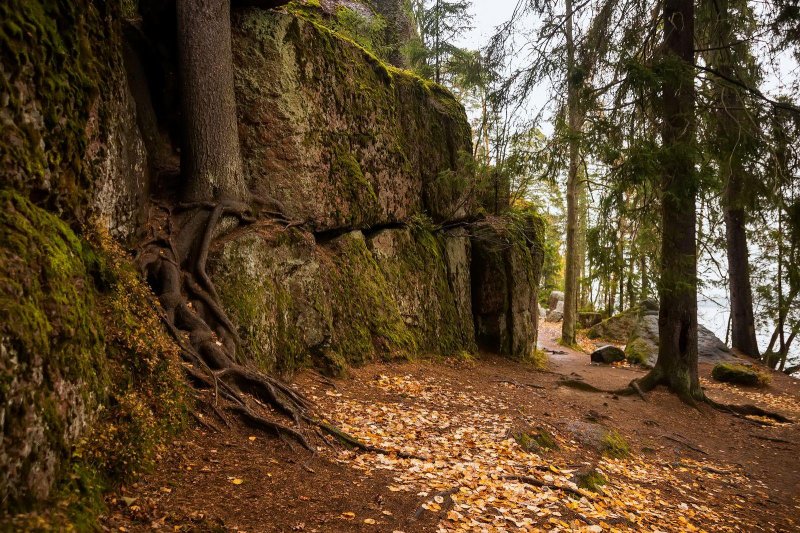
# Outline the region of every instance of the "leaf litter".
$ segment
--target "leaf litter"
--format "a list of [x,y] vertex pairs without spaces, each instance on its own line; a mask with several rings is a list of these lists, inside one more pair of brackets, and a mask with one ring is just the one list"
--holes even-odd
[[569,462],[588,453],[567,434],[560,434],[552,427],[546,428],[558,439],[558,450],[539,454],[524,451],[511,435],[515,423],[514,410],[503,400],[478,393],[469,386],[454,387],[442,376],[423,378],[380,375],[366,384],[377,394],[355,395],[340,391],[332,395],[315,396],[341,424],[343,429],[371,445],[416,456],[422,459],[343,451],[336,459],[368,474],[374,470],[392,471],[393,483],[387,487],[390,492],[406,491],[420,497],[420,511],[440,514],[438,532],[465,531],[735,531],[750,528],[736,519],[743,502],[713,500],[715,488],[705,495],[697,489],[727,483],[758,494],[757,488],[737,466],[684,459],[679,464],[661,463],[648,456],[636,455],[623,459],[597,458],[594,468],[608,480],[596,493],[577,486],[574,479],[579,466]]

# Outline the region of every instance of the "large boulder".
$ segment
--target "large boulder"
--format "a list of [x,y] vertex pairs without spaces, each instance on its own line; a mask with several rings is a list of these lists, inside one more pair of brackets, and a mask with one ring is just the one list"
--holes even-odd
[[[625,349],[626,356],[629,361],[649,366],[653,366],[657,360],[659,336],[658,325],[658,316],[649,314],[639,318],[636,326],[632,332]],[[737,359],[726,345],[712,332],[702,325],[698,325],[698,354],[700,361],[712,363],[723,361],[731,361]]]
[[461,154],[471,154],[471,131],[463,108],[446,89],[385,64],[360,47],[322,25],[291,14],[249,8],[234,13],[234,50],[237,104],[243,152],[253,191],[280,203],[287,217],[308,222],[317,231],[345,228],[355,229],[404,221],[423,211],[438,221],[463,216],[471,209],[466,192],[466,171],[460,163]]
[[563,309],[564,293],[561,291],[555,291],[555,290],[550,293],[548,300],[548,310],[555,310],[559,302],[563,303],[562,304],[562,313]]
[[596,363],[611,364],[625,360],[625,354],[622,349],[612,345],[607,345],[599,348],[592,352],[590,356],[591,362]]
[[619,314],[610,317],[596,324],[590,328],[587,333],[588,337],[594,339],[601,339],[616,343],[625,343],[628,339],[635,328],[639,317],[638,309],[634,308]]
[[473,229],[472,248],[473,252],[472,269],[473,307],[477,342],[483,347],[517,359],[528,359],[535,348],[537,339],[538,303],[536,292],[543,259],[541,251],[541,228],[532,218],[528,219],[527,227],[523,228],[504,217],[491,217]]
[[595,325],[600,323],[602,321],[602,317],[601,313],[597,312],[582,311],[578,313],[578,326],[584,329],[589,328]]

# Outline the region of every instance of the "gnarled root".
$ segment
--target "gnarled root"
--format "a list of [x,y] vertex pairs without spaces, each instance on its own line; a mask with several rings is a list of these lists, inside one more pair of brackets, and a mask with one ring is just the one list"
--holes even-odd
[[198,202],[177,205],[177,209],[168,211],[159,234],[144,243],[138,257],[138,263],[157,295],[164,311],[162,319],[180,347],[187,377],[199,389],[210,410],[227,425],[226,412],[235,416],[248,426],[297,442],[310,451],[315,451],[308,438],[320,430],[362,450],[380,453],[390,452],[365,444],[317,416],[311,401],[282,381],[239,363],[236,356],[241,342],[236,328],[221,305],[218,293],[206,269],[209,250],[225,216],[239,224],[255,221],[247,205],[240,202]]

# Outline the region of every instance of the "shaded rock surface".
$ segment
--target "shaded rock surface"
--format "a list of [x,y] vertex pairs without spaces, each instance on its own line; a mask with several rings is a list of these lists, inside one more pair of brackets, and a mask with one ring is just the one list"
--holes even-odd
[[[644,365],[652,366],[656,363],[658,352],[658,316],[652,315],[647,315],[640,318],[628,341],[626,348],[626,355],[635,354],[636,359],[641,359]],[[732,361],[738,359],[722,341],[712,332],[700,324],[698,330],[698,355],[701,361],[709,362]]]
[[607,345],[599,348],[590,354],[590,360],[595,363],[611,364],[625,360],[625,352],[621,349],[615,346]]
[[538,317],[538,301],[536,291],[543,260],[543,254],[539,246],[542,238],[541,230],[533,220],[529,220],[524,229],[501,218],[491,218],[473,229],[472,291],[476,338],[480,346],[520,359],[529,358],[536,346]]

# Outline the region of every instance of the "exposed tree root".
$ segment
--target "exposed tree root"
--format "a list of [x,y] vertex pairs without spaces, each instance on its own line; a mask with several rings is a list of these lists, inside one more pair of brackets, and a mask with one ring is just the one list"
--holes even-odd
[[707,455],[709,454],[706,451],[699,448],[684,440],[674,436],[663,434],[662,437],[682,445],[687,448],[702,454]]
[[547,387],[539,385],[528,383],[520,382],[513,380],[492,380],[493,383],[499,383],[510,384],[520,388],[525,387],[529,387],[529,388],[546,390]]
[[720,411],[730,413],[742,418],[752,416],[761,417],[773,420],[780,423],[792,423],[793,421],[789,418],[776,412],[768,411],[751,404],[736,405],[738,404],[725,404],[717,402],[706,396],[704,402]]
[[548,483],[531,476],[521,475],[509,475],[503,477],[504,480],[517,481],[525,484],[543,488],[547,488],[551,490],[558,490],[572,494],[580,498],[585,497],[591,500],[591,496],[577,489],[567,486]]
[[702,389],[698,391],[692,392],[672,387],[660,371],[653,370],[642,378],[633,380],[627,387],[615,390],[609,390],[601,389],[581,380],[571,379],[562,379],[558,382],[558,386],[563,386],[587,392],[604,393],[625,396],[638,395],[642,400],[647,401],[645,394],[660,385],[665,385],[674,391],[684,403],[696,408],[702,403],[706,404],[720,411],[728,413],[757,424],[766,424],[748,417],[761,417],[781,423],[793,423],[791,419],[779,413],[766,410],[751,404],[740,405],[719,403],[705,395]]
[[[315,412],[313,403],[287,384],[238,362],[237,351],[242,346],[237,329],[221,305],[218,293],[206,269],[209,250],[218,233],[255,220],[249,206],[241,202],[196,202],[178,204],[175,209],[162,206],[167,215],[160,228],[154,229],[155,234],[142,245],[137,259],[140,267],[156,293],[163,308],[162,319],[181,349],[185,372],[196,388],[209,392],[202,396],[216,415],[227,425],[226,411],[235,416],[246,425],[298,443],[311,452],[316,450],[309,440],[310,435],[322,435],[321,431],[360,450],[383,454],[395,453],[401,457],[413,457],[401,452],[391,452],[362,442],[322,419]],[[261,205],[276,205],[266,200],[260,200]],[[282,216],[284,224],[290,222]]]

